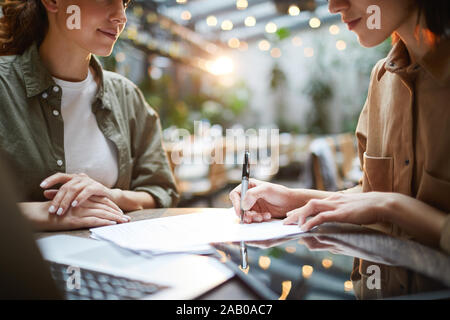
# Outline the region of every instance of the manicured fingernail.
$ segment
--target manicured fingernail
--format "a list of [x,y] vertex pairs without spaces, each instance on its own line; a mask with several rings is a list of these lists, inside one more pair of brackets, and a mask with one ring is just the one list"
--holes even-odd
[[129,221],[126,217],[122,217],[121,220],[124,222],[128,222]]
[[60,207],[57,212],[57,215],[61,215],[63,211],[62,207],[61,209]]
[[49,211],[50,213],[54,213],[56,209],[53,205],[49,207]]
[[303,226],[300,226],[300,230],[303,231],[307,231],[307,229],[305,225],[301,225]]
[[117,224],[117,222],[115,221],[110,221],[109,223],[113,225]]
[[262,221],[262,217],[258,215],[257,217],[256,215],[255,219],[254,217],[255,221],[260,222]]
[[264,219],[268,220],[269,219],[271,218],[271,214],[269,213],[267,213],[264,215]]
[[41,188],[43,188],[47,186],[47,181],[43,181],[40,185]]
[[73,206],[71,207],[76,207],[76,206],[78,203],[78,201],[76,200],[74,200],[71,205]]

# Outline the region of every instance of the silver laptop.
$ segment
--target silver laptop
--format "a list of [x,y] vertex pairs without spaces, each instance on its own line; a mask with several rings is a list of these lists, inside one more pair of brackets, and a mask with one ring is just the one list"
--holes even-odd
[[176,254],[162,255],[149,258],[116,246],[108,242],[65,235],[58,235],[36,240],[44,259],[50,262],[50,272],[58,287],[65,295],[65,299],[193,299],[214,288],[232,277],[234,273],[216,259],[212,257],[189,254]]
[[191,299],[197,297],[232,277],[233,273],[220,262],[212,257],[186,254],[176,254],[145,258],[133,252],[116,247],[109,243],[97,240],[61,235],[48,237],[35,241],[31,227],[16,205],[18,190],[15,190],[11,170],[7,168],[0,150],[0,224],[0,299],[172,299]]

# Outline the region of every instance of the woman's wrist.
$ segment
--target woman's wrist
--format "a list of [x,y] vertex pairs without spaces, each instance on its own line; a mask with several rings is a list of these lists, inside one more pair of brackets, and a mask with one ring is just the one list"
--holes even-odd
[[150,194],[146,192],[135,191],[123,190],[115,188],[117,189],[110,189],[109,192],[110,193],[109,198],[118,206],[124,211],[133,211],[151,208],[156,208],[156,202],[154,198]]
[[380,196],[374,209],[377,215],[377,221],[398,224],[397,218],[397,214],[399,211],[399,207],[401,200],[401,194],[395,193],[383,193],[379,192]]
[[417,199],[398,193],[383,193],[378,206],[380,210],[380,220],[392,223],[398,226],[417,240],[423,243],[434,246],[438,246],[442,231],[447,215],[443,212]]
[[49,216],[48,209],[50,205],[50,200],[45,202],[22,202],[17,204],[19,208],[22,213],[27,219],[31,224],[33,229],[38,231],[42,231],[50,229],[51,220],[50,222]]
[[114,203],[120,207],[120,203],[122,196],[122,190],[117,188],[113,189],[109,189],[108,194],[109,192],[108,198],[114,202]]
[[308,203],[308,201],[312,200],[313,199],[323,199],[334,194],[331,192],[323,191],[319,190],[305,189],[289,189],[289,198],[291,203],[296,205],[298,207],[302,206]]
[[412,201],[417,201],[417,200],[403,194],[394,192],[386,193],[382,192],[378,192],[380,195],[379,200],[376,208],[379,219],[379,221],[391,223],[402,226],[405,222],[405,218],[407,221],[412,214],[410,203]]

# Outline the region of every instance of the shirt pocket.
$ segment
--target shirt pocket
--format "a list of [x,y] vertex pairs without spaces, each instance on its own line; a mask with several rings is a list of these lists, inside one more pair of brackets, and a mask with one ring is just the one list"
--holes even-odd
[[369,156],[364,152],[364,160],[363,167],[364,171],[363,180],[363,191],[366,192],[372,191],[387,192],[393,192],[393,186],[394,162],[392,157],[377,157]]
[[424,169],[423,172],[420,184],[416,198],[438,209],[442,210],[446,212],[450,212],[450,182],[435,177],[430,174]]

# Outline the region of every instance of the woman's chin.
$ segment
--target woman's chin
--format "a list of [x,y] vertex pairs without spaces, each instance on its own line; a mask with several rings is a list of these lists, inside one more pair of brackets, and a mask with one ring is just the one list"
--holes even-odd
[[115,43],[111,44],[104,44],[100,45],[98,44],[94,46],[91,46],[89,51],[93,54],[97,55],[98,56],[102,56],[107,57],[105,56],[110,56],[113,50],[114,46]]
[[110,56],[113,50],[113,47],[108,47],[110,48],[103,48],[97,49],[92,51],[92,53],[98,56],[102,56],[105,57]]
[[369,48],[374,47],[382,43],[386,38],[386,37],[381,38],[379,37],[371,37],[366,35],[364,36],[359,36],[358,34],[358,42],[364,47]]

